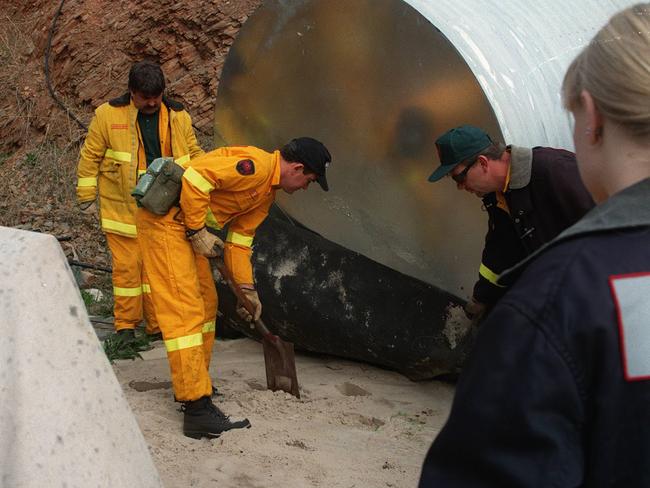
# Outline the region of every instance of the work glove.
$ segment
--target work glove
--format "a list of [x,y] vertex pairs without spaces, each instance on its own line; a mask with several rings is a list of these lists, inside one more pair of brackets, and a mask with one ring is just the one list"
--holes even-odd
[[473,296],[467,303],[464,308],[465,313],[467,317],[471,320],[473,325],[478,325],[481,320],[485,314],[487,308],[486,304],[477,301]]
[[253,288],[246,288],[240,287],[241,291],[248,300],[252,306],[254,310],[254,315],[250,316],[252,315],[247,311],[242,302],[238,301],[236,311],[239,316],[244,320],[248,322],[257,321],[261,317],[262,305],[259,298],[257,291]]
[[95,200],[91,201],[83,202],[79,203],[79,207],[81,212],[86,215],[96,215],[97,211],[97,205]]
[[219,256],[222,254],[224,245],[223,241],[217,236],[209,232],[205,226],[196,231],[188,230],[186,234],[191,243],[195,253],[210,258]]

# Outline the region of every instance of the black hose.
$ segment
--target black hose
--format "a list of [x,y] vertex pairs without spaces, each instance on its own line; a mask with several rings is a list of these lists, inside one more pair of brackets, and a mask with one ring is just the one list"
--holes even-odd
[[70,260],[69,258],[68,262],[70,266],[74,266],[82,268],[98,270],[98,271],[102,271],[108,273],[112,273],[112,269],[109,267],[104,267],[92,264],[80,262],[75,260]]
[[51,84],[49,68],[49,59],[52,41],[55,30],[57,20],[62,10],[63,6],[65,0],[62,0],[53,18],[48,37],[44,59],[44,69],[46,84],[49,92],[53,100],[85,131],[87,131],[87,126],[73,113],[67,107],[57,96]]

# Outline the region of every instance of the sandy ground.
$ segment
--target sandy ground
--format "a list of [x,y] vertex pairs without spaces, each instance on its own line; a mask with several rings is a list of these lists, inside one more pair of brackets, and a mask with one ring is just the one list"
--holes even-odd
[[415,383],[399,374],[362,364],[329,357],[297,355],[296,359],[302,399],[297,399],[286,393],[266,391],[264,363],[261,344],[249,339],[216,341],[210,373],[223,395],[215,401],[220,408],[234,418],[248,417],[252,424],[252,429],[231,431],[214,440],[193,440],[182,435],[182,413],[177,411],[179,404],[174,403],[164,346],[159,341],[154,349],[143,354],[144,360],[115,362],[114,369],[148,443],[155,463],[166,487],[268,488],[337,487],[343,488],[412,487],[417,485],[422,461],[430,444],[448,416],[454,386],[434,381]]

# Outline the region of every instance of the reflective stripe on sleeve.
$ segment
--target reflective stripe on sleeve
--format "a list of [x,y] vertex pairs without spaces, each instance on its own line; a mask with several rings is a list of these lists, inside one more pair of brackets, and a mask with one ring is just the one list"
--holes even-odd
[[136,226],[132,224],[127,224],[108,219],[101,219],[102,228],[106,230],[111,230],[121,232],[128,235],[136,236],[137,234]]
[[191,155],[187,154],[175,159],[175,163],[183,167],[185,167],[185,164],[190,161],[190,156]]
[[142,284],[142,292],[145,293],[151,293],[151,288],[149,284]]
[[203,333],[198,333],[196,334],[188,335],[173,339],[169,339],[164,341],[166,349],[169,352],[195,347],[203,345]]
[[204,193],[209,194],[213,189],[214,191],[214,186],[192,167],[186,169],[183,175],[183,178],[190,182],[193,186],[197,188]]
[[479,269],[479,275],[481,276],[497,287],[505,288],[505,286],[498,283],[499,275],[495,273],[487,267],[481,262]]
[[254,238],[253,236],[248,236],[231,231],[229,231],[227,235],[227,241],[235,244],[247,247],[252,247],[253,242]]
[[129,297],[134,297],[142,295],[142,287],[134,287],[130,288],[124,287],[117,287],[113,286],[113,292],[114,296]]
[[202,329],[202,333],[205,333],[214,332],[216,328],[215,325],[215,321],[209,321],[204,324]]
[[127,152],[125,152],[115,151],[111,149],[107,149],[105,153],[105,157],[115,159],[113,160],[124,162],[130,162],[131,160],[131,153]]
[[138,177],[139,177],[146,173],[146,169],[138,169]]
[[213,213],[211,209],[209,208],[208,208],[206,217],[205,222],[207,226],[216,230],[220,230],[222,228],[221,227]]
[[78,181],[77,186],[80,187],[96,187],[97,185],[97,177],[88,177],[84,178],[79,178]]

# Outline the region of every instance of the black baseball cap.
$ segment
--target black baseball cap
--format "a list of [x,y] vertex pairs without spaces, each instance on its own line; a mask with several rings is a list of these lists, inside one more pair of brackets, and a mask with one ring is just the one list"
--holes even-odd
[[302,163],[307,168],[316,175],[316,180],[324,191],[328,191],[329,189],[326,177],[326,171],[331,161],[331,156],[324,144],[317,140],[309,137],[299,137],[292,140],[284,146],[280,151],[282,156],[286,161]]

